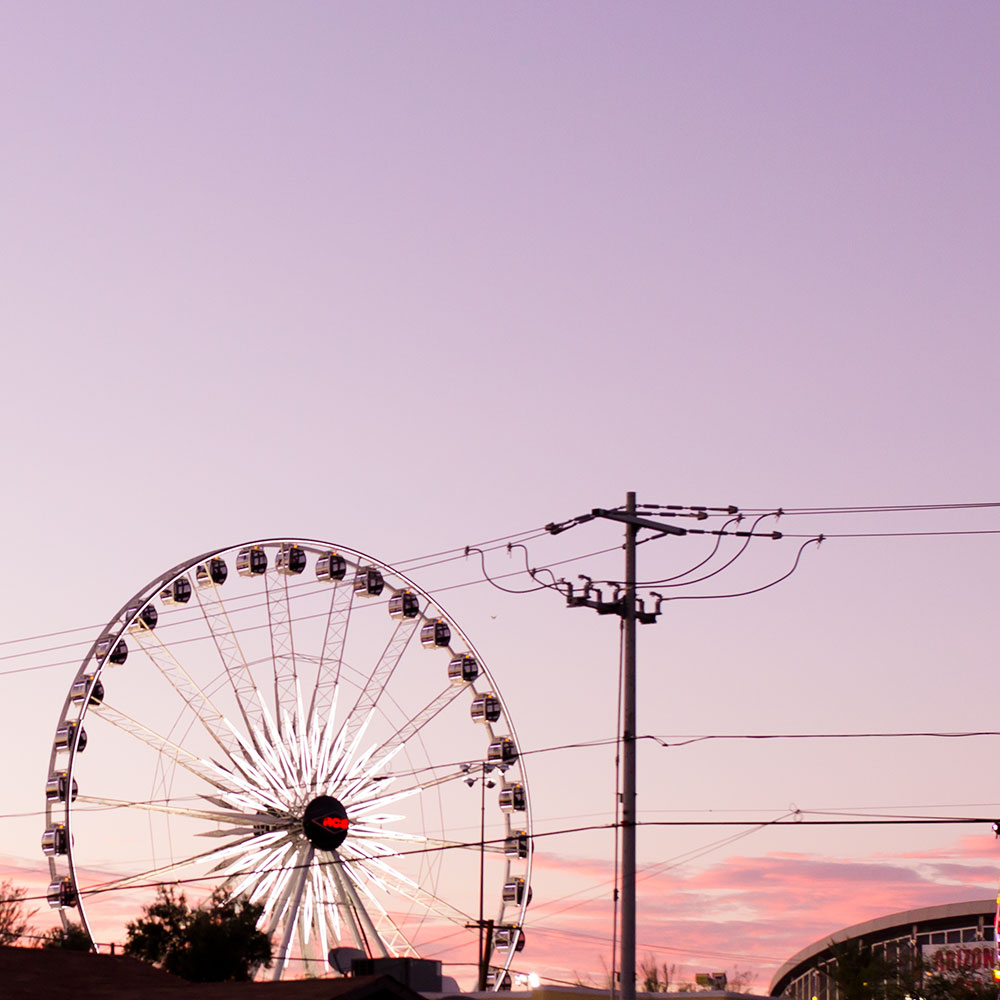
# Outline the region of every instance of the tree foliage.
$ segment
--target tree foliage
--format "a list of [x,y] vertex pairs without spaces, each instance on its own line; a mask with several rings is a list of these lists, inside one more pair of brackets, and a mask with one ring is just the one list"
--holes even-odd
[[80,924],[70,923],[68,929],[64,929],[62,925],[57,925],[45,933],[39,943],[39,947],[47,949],[62,949],[89,952],[93,947],[90,936]]
[[11,879],[0,880],[0,945],[13,945],[23,936],[30,932],[30,920],[38,910],[28,910],[26,903],[27,889],[15,886]]
[[920,993],[923,1000],[997,1000],[997,987],[992,975],[987,976],[971,970],[962,969],[951,971],[926,974]]
[[648,954],[645,958],[640,960],[638,969],[642,992],[652,993],[664,993],[668,992],[674,968],[665,962],[659,965],[652,954]]
[[757,973],[751,969],[740,969],[735,965],[728,977],[728,981],[727,990],[732,993],[747,994],[752,992],[757,979]]
[[[659,963],[651,953],[639,961],[637,978],[640,991],[648,993],[668,993],[672,989],[676,992],[697,992],[705,989],[688,980],[678,978],[676,965],[665,962]],[[750,993],[757,976],[751,969],[741,970],[735,966],[725,974],[727,991],[731,993]],[[963,1000],[978,1000],[978,998],[963,998]]]
[[835,964],[826,973],[837,987],[841,1000],[905,1000],[910,997],[918,997],[922,1000],[995,1000],[998,991],[990,968],[931,969],[923,960],[919,950],[902,944],[884,951],[875,951],[862,941],[830,942]]
[[273,958],[270,938],[256,927],[263,908],[218,889],[202,907],[190,908],[183,893],[176,893],[173,888],[160,886],[154,902],[145,907],[143,917],[128,924],[125,953],[160,966],[169,972],[194,982],[243,981],[251,979],[257,967],[269,967]]

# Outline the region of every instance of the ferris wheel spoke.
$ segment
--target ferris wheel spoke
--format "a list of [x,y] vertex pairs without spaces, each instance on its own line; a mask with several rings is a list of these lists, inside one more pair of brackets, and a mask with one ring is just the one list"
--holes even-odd
[[[273,824],[276,817],[266,814],[201,810],[162,802],[122,800],[98,796],[80,794],[76,801],[80,804],[107,807],[113,809],[130,809],[156,812],[204,820],[215,823],[225,823],[253,828],[264,824]],[[237,831],[231,830],[207,831],[199,835],[231,836]]]
[[250,902],[255,904],[262,902],[266,908],[282,883],[284,874],[291,871],[295,877],[300,870],[299,859],[299,845],[295,840],[290,839],[269,850],[259,851],[244,859],[240,859],[228,869],[234,876],[243,875],[244,879],[234,891],[247,894]]
[[376,879],[382,883],[387,891],[394,893],[418,905],[450,922],[473,922],[474,918],[438,895],[422,888],[385,863],[373,858],[368,858],[361,862],[351,862],[356,865],[368,864],[377,869],[377,875],[363,868],[369,878]]
[[463,692],[463,686],[450,686],[441,692],[402,726],[377,749],[374,756],[376,762],[380,767],[383,760],[391,756],[401,747],[416,736],[422,729]]
[[276,882],[262,912],[262,919],[269,918],[266,931],[268,938],[273,937],[290,901],[291,893],[294,887],[294,869],[285,870]]
[[229,783],[222,777],[226,772],[218,768],[144,725],[133,719],[104,701],[99,705],[93,706],[92,710],[96,715],[121,731],[149,746],[162,758],[167,758],[186,770],[221,790],[232,791],[236,786]]
[[[399,955],[416,953],[408,939],[390,915],[378,897],[372,890],[373,886],[387,892],[384,882],[374,877],[371,872],[363,868],[359,869],[356,862],[349,862],[345,860],[343,867],[345,884],[354,890],[357,901],[375,928],[378,938],[388,952]],[[358,894],[358,889],[367,900],[376,917],[369,914]]]
[[238,748],[231,726],[222,713],[205,693],[192,679],[185,669],[156,633],[140,632],[134,636],[136,643],[165,678],[223,751],[230,755]]
[[235,845],[231,845],[227,848],[214,849],[189,856],[183,859],[137,873],[94,885],[80,890],[82,895],[97,895],[144,883],[157,884],[162,880],[162,876],[192,868],[206,865],[218,860],[220,854],[235,848],[240,848],[254,838],[248,838]]
[[275,716],[280,734],[285,737],[290,736],[283,715],[284,711],[293,711],[297,703],[297,674],[287,575],[274,566],[268,569],[264,575],[268,621],[273,669]]
[[315,719],[325,719],[329,714],[335,691],[339,683],[346,637],[353,605],[354,588],[348,581],[334,581],[323,644],[317,665],[317,679],[313,690],[309,708],[308,721],[310,726]]
[[453,782],[467,780],[470,773],[466,770],[458,769],[444,774],[422,780],[414,780],[400,788],[393,782],[385,792],[378,792],[379,786],[373,782],[367,791],[375,792],[366,798],[359,796],[354,802],[354,810],[360,817],[374,809],[412,796],[427,790]]
[[247,661],[230,620],[218,586],[195,587],[193,591],[234,693],[246,726],[251,727],[253,722],[259,722],[263,703]]
[[413,852],[385,848],[384,857],[393,857],[401,854],[450,850],[467,850],[479,853],[481,848],[487,853],[505,854],[503,843],[488,843],[484,846],[478,841],[457,841],[431,837],[376,827],[366,827],[357,822],[352,825],[352,842],[360,850],[360,845],[376,844],[387,842],[412,846]]
[[411,639],[417,630],[421,620],[419,616],[400,620],[397,624],[390,639],[346,720],[344,728],[348,745],[354,740],[362,726],[366,724]]

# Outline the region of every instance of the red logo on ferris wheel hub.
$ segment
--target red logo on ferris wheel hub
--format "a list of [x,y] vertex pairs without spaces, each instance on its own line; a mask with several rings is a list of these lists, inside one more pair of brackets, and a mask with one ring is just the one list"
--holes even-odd
[[302,833],[318,851],[336,851],[348,836],[350,824],[346,808],[333,796],[321,795],[309,802],[304,811],[302,822]]

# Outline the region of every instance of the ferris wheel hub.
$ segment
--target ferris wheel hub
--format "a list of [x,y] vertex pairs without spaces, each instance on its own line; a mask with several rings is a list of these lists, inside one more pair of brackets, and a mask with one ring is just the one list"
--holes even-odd
[[333,851],[340,847],[346,838],[350,825],[346,809],[339,800],[331,796],[321,795],[310,802],[306,807],[303,817],[303,833],[317,850]]

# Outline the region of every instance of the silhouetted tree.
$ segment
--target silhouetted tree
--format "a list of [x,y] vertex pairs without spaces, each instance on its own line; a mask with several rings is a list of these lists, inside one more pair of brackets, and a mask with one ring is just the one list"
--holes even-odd
[[833,966],[824,972],[837,988],[841,1000],[900,1000],[911,993],[919,979],[919,971],[911,968],[911,963],[898,960],[890,961],[859,939],[838,942],[832,939],[829,946],[834,958]]
[[997,1000],[997,986],[989,969],[985,970],[985,974],[966,969],[927,973],[919,993],[923,1000]]
[[144,917],[128,924],[125,953],[160,966],[169,972],[194,982],[243,981],[251,979],[257,967],[271,965],[272,949],[270,938],[256,927],[263,907],[217,889],[203,907],[190,908],[183,893],[161,886],[153,903],[144,908]]
[[671,967],[665,962],[660,966],[652,954],[647,954],[646,958],[639,962],[639,976],[641,980],[641,991],[652,993],[668,993],[671,977]]
[[738,993],[742,994],[751,992],[758,976],[753,970],[749,969],[740,970],[737,966],[734,966],[732,972],[728,977],[727,990],[732,993]]
[[93,947],[90,936],[80,924],[70,923],[69,928],[65,929],[60,925],[52,928],[44,934],[39,943],[40,948],[51,949],[62,949],[89,952]]
[[10,879],[0,881],[0,945],[12,945],[30,931],[30,920],[38,910],[28,910],[25,900],[28,891],[22,887],[16,887]]
[[850,940],[838,942],[831,940],[830,946],[834,959],[834,966],[825,974],[832,980],[838,991],[840,1000],[871,1000],[882,995],[882,986],[886,978],[888,970],[873,954],[871,949],[858,940]]

